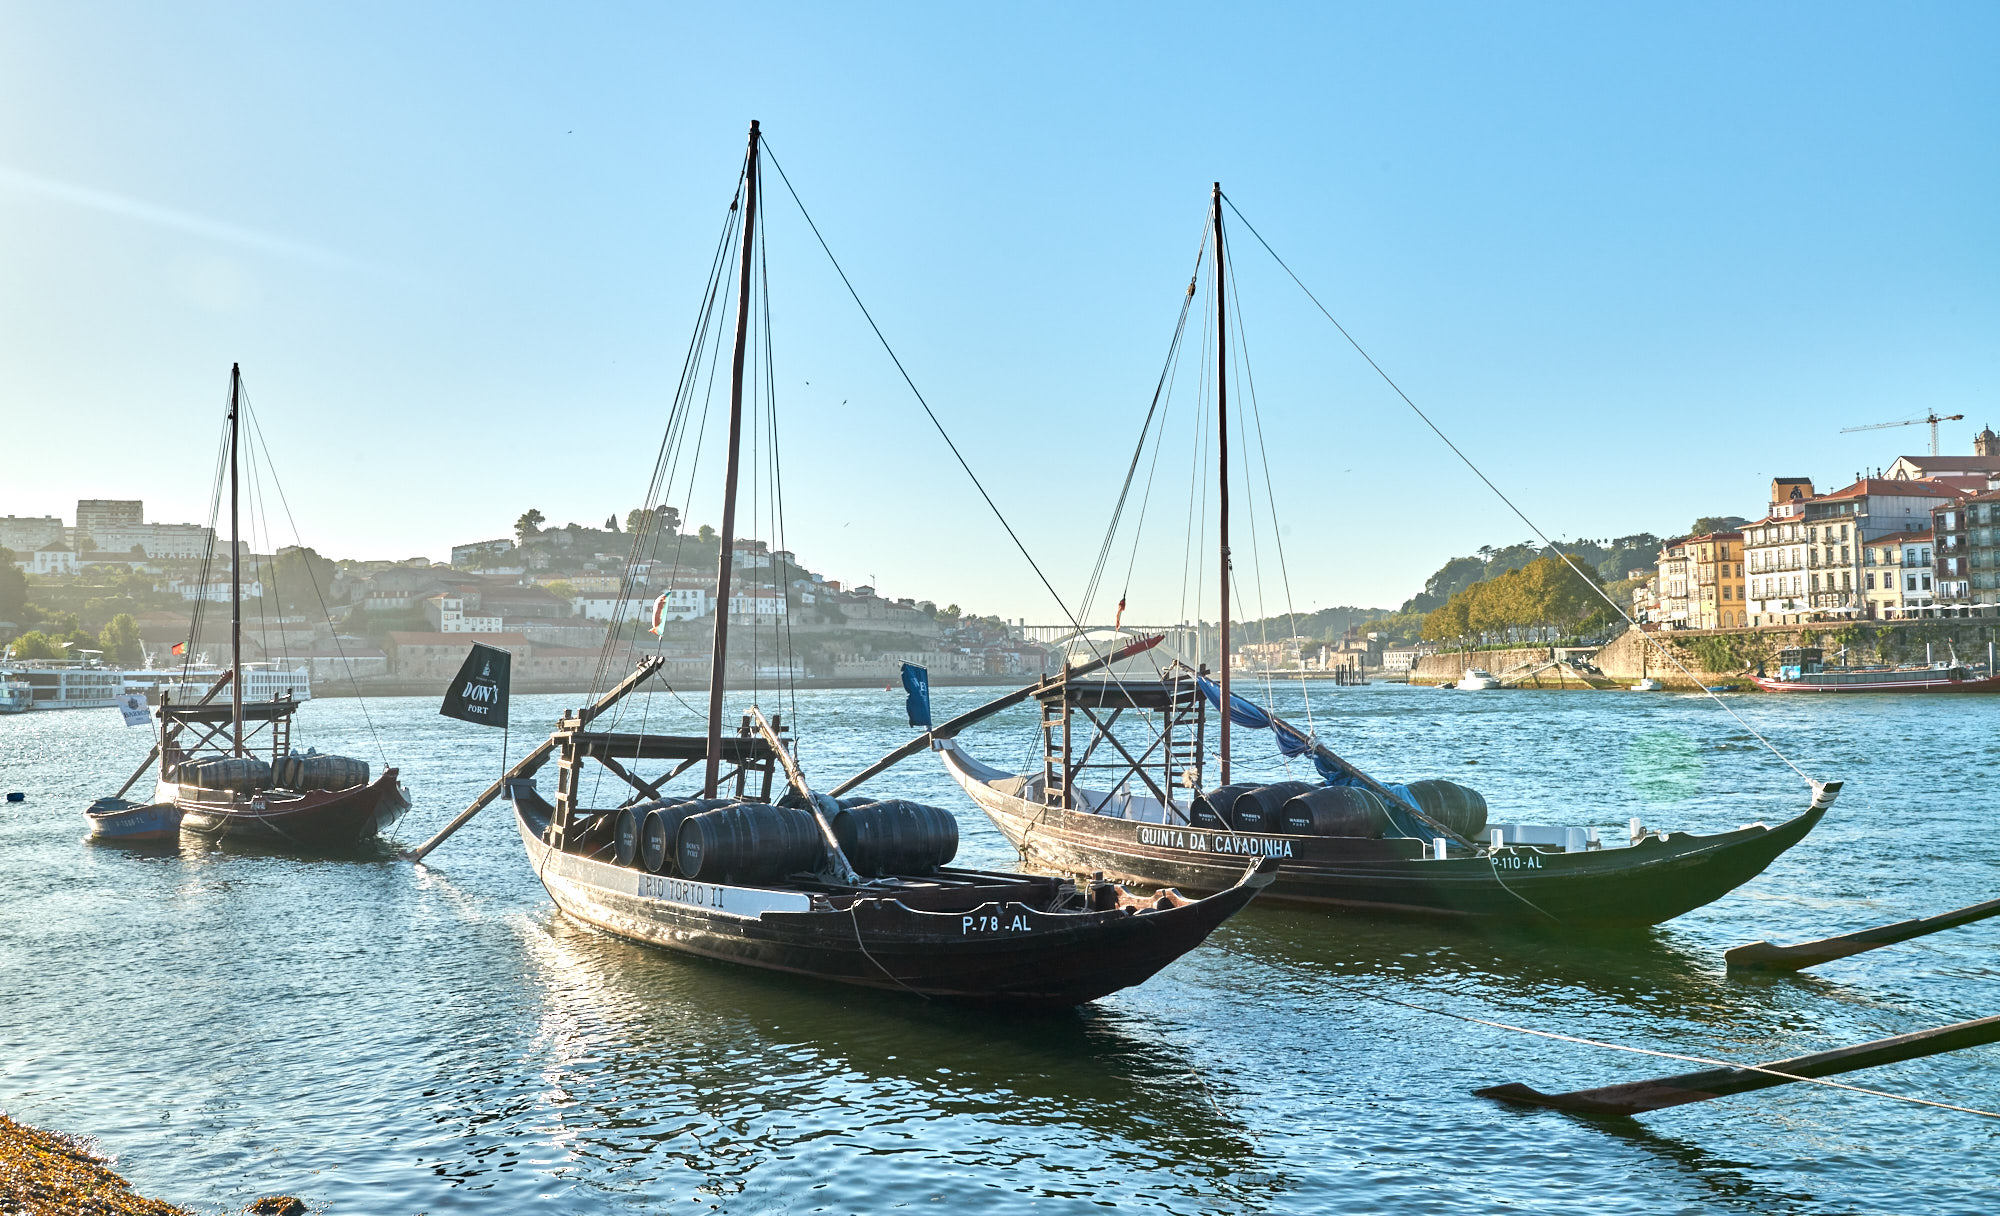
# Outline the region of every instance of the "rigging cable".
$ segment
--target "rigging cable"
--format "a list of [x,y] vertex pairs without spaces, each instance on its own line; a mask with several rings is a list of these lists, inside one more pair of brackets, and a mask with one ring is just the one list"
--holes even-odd
[[[352,661],[346,656],[337,627],[333,628],[331,613],[309,563],[301,552],[308,582],[312,585],[323,614],[330,627],[335,648],[345,670],[384,769],[390,765],[380,737],[354,673]],[[264,450],[265,466],[270,469],[273,483],[278,492],[282,509],[300,547],[305,548],[280,480],[273,464],[260,426],[253,425],[252,434],[257,446]]]
[[[1306,286],[1225,194],[1224,200],[1274,260],[1345,339],[1391,389],[1450,450],[1589,587],[1629,625],[1637,629],[1637,622],[1596,582],[1583,573],[1570,555],[1564,552],[1466,455],[1381,367]],[[1708,689],[1671,651],[1659,646],[1660,653],[1707,694],[1747,732],[1803,780],[1816,789],[1820,784],[1747,722],[1730,704]],[[1652,645],[1641,630],[1641,646]]]

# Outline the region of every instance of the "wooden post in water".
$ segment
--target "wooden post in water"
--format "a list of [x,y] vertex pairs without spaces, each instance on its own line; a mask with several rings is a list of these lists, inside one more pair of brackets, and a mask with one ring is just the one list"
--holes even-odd
[[238,451],[240,432],[240,364],[232,363],[229,409],[230,448],[231,590],[231,684],[233,753],[237,758],[244,755],[243,703],[241,673],[241,554],[238,481]]
[[1217,334],[1218,468],[1219,492],[1220,660],[1219,664],[1220,708],[1220,784],[1229,785],[1231,778],[1231,752],[1230,567],[1226,358],[1226,297],[1221,185],[1215,182],[1212,198]]
[[750,315],[754,238],[757,202],[760,131],[758,121],[751,121],[746,170],[736,327],[732,360],[729,433],[718,568],[708,717],[704,797],[717,797],[721,760],[721,721],[725,676],[728,607],[733,559],[733,531],[738,482],[745,358]]

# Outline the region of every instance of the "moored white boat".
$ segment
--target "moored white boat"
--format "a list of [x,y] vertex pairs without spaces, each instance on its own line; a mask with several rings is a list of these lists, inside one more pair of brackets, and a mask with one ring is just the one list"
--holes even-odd
[[1456,689],[1463,691],[1483,691],[1502,687],[1500,680],[1485,669],[1475,667],[1467,670],[1464,676],[1452,686]]

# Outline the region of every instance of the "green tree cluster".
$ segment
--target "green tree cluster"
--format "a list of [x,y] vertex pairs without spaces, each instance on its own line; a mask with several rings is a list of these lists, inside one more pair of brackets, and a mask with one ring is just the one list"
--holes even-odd
[[112,618],[101,632],[98,641],[107,662],[128,666],[139,663],[143,657],[139,631],[134,617],[127,613],[119,613]]
[[1602,584],[1595,570],[1586,564],[1573,567],[1557,555],[1544,555],[1520,567],[1464,587],[1425,617],[1422,632],[1424,639],[1440,642],[1517,643],[1569,636],[1601,616],[1602,600],[1593,588]]

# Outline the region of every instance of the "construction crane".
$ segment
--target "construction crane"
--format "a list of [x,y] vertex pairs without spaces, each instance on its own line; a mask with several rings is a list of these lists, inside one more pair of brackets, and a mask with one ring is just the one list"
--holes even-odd
[[1925,416],[1914,419],[1859,426],[1842,429],[1841,433],[1848,433],[1928,423],[1930,428],[1930,439],[1931,457],[1940,456],[1938,424],[1942,421],[1962,420],[1964,415],[1939,416],[1933,412]]

